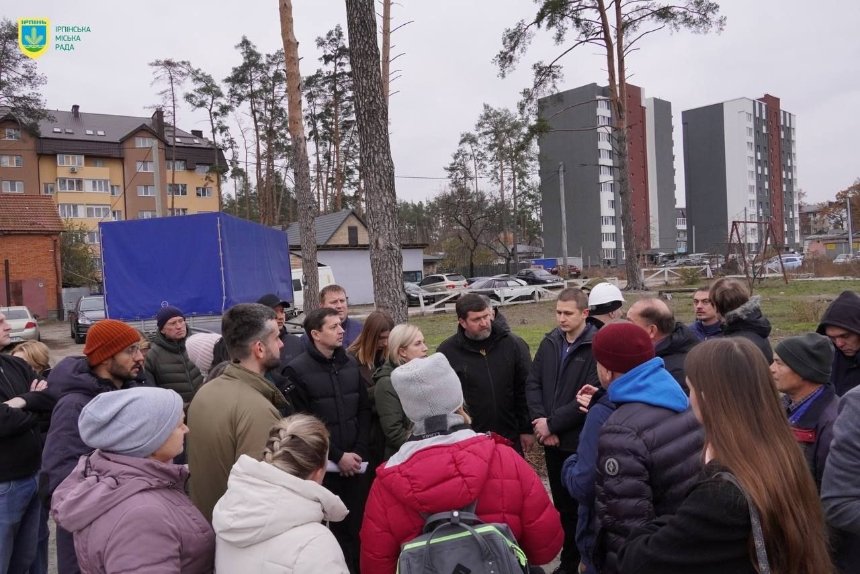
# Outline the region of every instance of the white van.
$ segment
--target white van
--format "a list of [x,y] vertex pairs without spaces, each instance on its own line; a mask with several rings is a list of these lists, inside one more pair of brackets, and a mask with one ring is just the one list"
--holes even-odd
[[[292,268],[293,301],[295,310],[303,310],[303,298],[304,276],[302,268]],[[317,263],[318,271],[319,289],[335,283],[333,272],[330,266]]]

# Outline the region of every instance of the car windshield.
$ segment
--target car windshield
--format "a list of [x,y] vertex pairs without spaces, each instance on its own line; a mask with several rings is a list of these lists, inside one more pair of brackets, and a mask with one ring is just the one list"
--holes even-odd
[[9,309],[0,311],[4,314],[6,318],[10,320],[25,319],[29,318],[29,315],[26,310],[22,309]]
[[551,273],[544,269],[539,269],[541,270],[533,270],[534,275],[538,277],[554,277]]
[[465,277],[463,275],[457,274],[449,274],[448,276],[447,274],[447,279],[451,281],[460,282],[466,281]]
[[472,287],[477,289],[486,288],[492,288],[496,286],[495,281],[497,280],[491,279],[483,279],[473,283]]
[[104,310],[104,302],[103,298],[88,298],[81,301],[80,309],[83,311],[89,311]]

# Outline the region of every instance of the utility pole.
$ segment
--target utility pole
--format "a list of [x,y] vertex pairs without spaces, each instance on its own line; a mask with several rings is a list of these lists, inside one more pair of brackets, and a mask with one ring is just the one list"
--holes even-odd
[[[561,229],[562,254],[564,269],[564,274],[560,273],[563,277],[567,277],[568,250],[567,235],[566,210],[565,205],[564,167],[564,163],[562,161],[559,166],[560,205]],[[561,267],[558,268],[561,272]]]
[[853,246],[853,232],[852,217],[850,196],[846,195],[847,219],[848,242],[849,252],[849,256],[853,258],[854,253]]

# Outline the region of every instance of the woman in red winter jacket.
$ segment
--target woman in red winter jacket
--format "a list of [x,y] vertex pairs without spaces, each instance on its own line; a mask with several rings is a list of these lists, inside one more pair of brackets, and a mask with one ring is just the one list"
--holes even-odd
[[554,558],[562,546],[563,534],[558,513],[553,506],[540,479],[526,461],[511,448],[506,440],[493,435],[475,433],[468,427],[469,419],[463,409],[463,397],[460,381],[444,356],[438,353],[426,358],[415,359],[393,371],[392,383],[401,401],[405,413],[414,424],[413,435],[378,471],[367,502],[361,533],[361,574],[393,574],[396,570],[401,544],[421,534],[427,515],[466,507],[476,501],[476,513],[482,521],[507,524],[532,564],[546,564]]

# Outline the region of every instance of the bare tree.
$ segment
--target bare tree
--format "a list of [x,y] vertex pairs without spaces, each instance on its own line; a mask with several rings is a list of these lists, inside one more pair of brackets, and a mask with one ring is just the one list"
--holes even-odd
[[295,34],[291,0],[279,0],[281,32],[285,55],[288,108],[288,122],[292,143],[295,192],[299,208],[299,219],[301,236],[304,282],[303,294],[305,313],[319,307],[319,286],[317,264],[317,251],[314,218],[317,212],[311,188],[307,147],[303,124],[301,78],[299,66],[298,43]]
[[168,106],[167,114],[173,130],[171,141],[171,177],[170,190],[171,202],[170,207],[171,215],[175,214],[176,178],[176,147],[177,113],[177,100],[180,96],[180,91],[191,71],[191,66],[189,62],[183,60],[179,61],[167,58],[156,60],[148,64],[153,68],[153,83],[164,83],[165,87],[158,93],[164,104]]
[[[531,21],[522,20],[503,34],[503,48],[495,58],[502,77],[511,70],[526,50],[537,30],[544,28],[552,31],[555,43],[563,48],[560,54],[549,63],[539,62],[533,66],[535,74],[533,87],[526,91],[526,102],[534,103],[535,99],[555,88],[556,82],[562,77],[560,60],[578,47],[584,45],[598,46],[605,51],[613,124],[613,144],[616,158],[615,175],[621,207],[621,219],[626,262],[627,289],[644,289],[639,263],[639,245],[634,233],[628,166],[629,160],[627,110],[627,57],[634,51],[639,49],[638,43],[645,37],[666,28],[674,31],[686,29],[696,32],[722,31],[726,18],[719,16],[719,3],[709,0],[681,0],[675,3],[649,0],[551,0],[537,0],[540,6],[536,15]],[[569,34],[576,37],[571,40],[567,39]]]
[[350,59],[353,75],[357,124],[359,133],[361,174],[366,191],[366,211],[370,240],[370,256],[376,306],[388,311],[397,324],[407,320],[406,302],[402,273],[403,268],[397,221],[397,202],[388,128],[388,108],[383,94],[375,12],[373,0],[346,0],[347,21],[350,46]]

